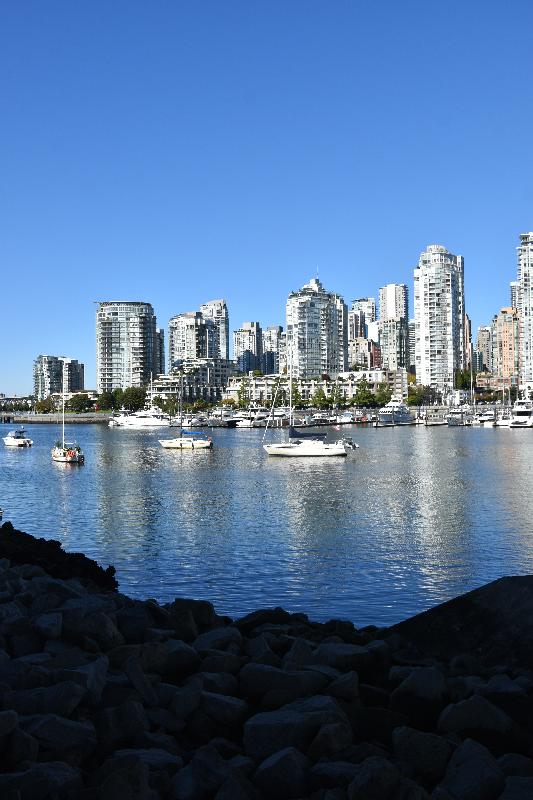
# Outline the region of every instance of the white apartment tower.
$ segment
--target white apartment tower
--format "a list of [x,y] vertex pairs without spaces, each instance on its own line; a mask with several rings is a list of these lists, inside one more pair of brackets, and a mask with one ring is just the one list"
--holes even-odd
[[184,312],[173,317],[169,320],[168,337],[168,349],[169,371],[180,366],[183,361],[196,358],[214,358],[219,345],[218,331],[212,318],[205,318],[201,312]]
[[489,372],[492,372],[492,332],[490,326],[479,326],[477,330],[477,336],[476,349],[481,355],[483,369]]
[[215,343],[215,352],[214,357],[229,360],[229,317],[227,305],[224,299],[210,301],[200,306],[200,312],[206,320],[209,319],[213,320],[217,335]]
[[68,393],[83,391],[84,387],[84,364],[72,358],[43,355],[38,355],[34,362],[33,371],[34,393],[36,400],[43,400],[51,395],[63,392]]
[[431,387],[445,396],[454,389],[455,370],[466,368],[464,327],[465,321],[464,298],[464,257],[453,255],[442,245],[430,245],[420,256],[419,263],[414,272],[415,352],[415,363],[417,383]]
[[409,333],[408,310],[408,290],[406,284],[389,284],[379,289],[380,304],[379,309],[379,342],[381,350],[382,366],[387,369],[396,370],[403,367],[409,368]]
[[529,395],[533,392],[533,232],[528,232],[520,235],[520,244],[517,248],[518,266],[518,281],[516,306],[519,316],[519,351],[520,373],[520,390]]
[[380,321],[393,318],[403,318],[408,319],[408,289],[406,284],[396,284],[392,283],[380,288],[379,293],[379,317]]
[[346,304],[340,295],[326,292],[318,279],[314,278],[299,291],[290,293],[287,301],[286,309],[287,361],[291,365],[294,378],[316,377],[325,374],[335,377],[347,369],[348,337],[348,317]]
[[100,393],[118,388],[139,387],[146,386],[155,375],[159,366],[159,352],[158,337],[156,333],[156,318],[152,305],[144,302],[110,301],[98,303],[96,311],[96,349],[97,391]]
[[281,325],[267,327],[263,332],[262,337],[262,370],[264,374],[278,374],[280,371],[280,353],[283,330]]

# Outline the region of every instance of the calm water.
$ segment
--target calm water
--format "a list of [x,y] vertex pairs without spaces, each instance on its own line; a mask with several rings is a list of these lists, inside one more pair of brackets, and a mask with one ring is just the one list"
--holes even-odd
[[0,447],[0,504],[5,510],[4,519],[32,534],[61,540],[66,550],[82,551],[105,566],[115,564],[121,590],[130,595],[167,601],[178,595],[210,599],[220,613],[237,616],[258,607],[281,605],[290,610],[305,610],[313,619],[349,618],[359,625],[392,623],[502,575],[533,573],[533,431],[497,429],[399,428],[382,429],[344,428],[361,447],[345,459],[269,459],[261,447],[262,430],[213,430],[214,448],[211,452],[165,452],[158,443],[167,433],[115,430],[99,425],[73,427],[66,438],[76,437],[86,453],[86,466],[80,467],[52,463],[49,452],[58,431],[54,425],[27,426],[35,445],[29,450]]

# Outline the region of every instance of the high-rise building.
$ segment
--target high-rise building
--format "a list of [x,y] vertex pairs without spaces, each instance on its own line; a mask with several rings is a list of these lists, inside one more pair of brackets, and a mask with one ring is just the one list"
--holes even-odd
[[518,263],[518,282],[516,305],[519,315],[519,336],[520,388],[528,394],[533,390],[533,232],[529,232],[520,235],[520,244],[517,249]]
[[212,319],[217,334],[215,342],[215,350],[214,357],[229,360],[229,317],[227,305],[224,299],[210,301],[200,306],[200,311],[205,320]]
[[408,321],[408,289],[406,284],[389,284],[379,289],[379,317],[380,321],[393,318],[404,318]]
[[433,388],[444,396],[454,390],[455,371],[466,367],[464,326],[465,322],[464,299],[464,261],[462,256],[453,255],[441,245],[430,245],[421,255],[417,266],[414,271],[415,349],[415,362],[417,382]]
[[58,356],[39,355],[34,361],[33,370],[34,394],[36,400],[43,400],[53,394],[78,392],[84,390],[84,365],[75,359]]
[[348,359],[348,322],[347,307],[340,295],[326,292],[318,279],[314,278],[299,291],[291,293],[287,299],[286,310],[287,358],[292,367],[292,373],[295,378],[310,377],[328,374],[332,377],[346,370]]
[[200,311],[195,312],[186,312],[176,315],[169,320],[168,347],[169,371],[175,368],[179,363],[192,358],[214,358],[218,347],[218,332],[212,318],[206,318]]
[[[355,334],[357,332],[360,337],[368,338],[368,325],[376,321],[377,317],[376,312],[376,303],[375,298],[369,297],[365,298],[360,298],[352,301],[352,305],[350,313],[353,313],[360,322],[356,323],[358,327],[353,329]],[[358,338],[354,334],[353,338]]]
[[520,285],[519,281],[510,281],[510,299],[511,307],[518,309],[519,307],[519,299]]
[[234,331],[234,356],[237,367],[240,372],[244,373],[255,370],[261,370],[262,364],[262,345],[263,339],[261,327],[259,322],[245,322],[240,329]]
[[117,388],[140,387],[148,385],[157,368],[159,359],[156,330],[156,317],[151,304],[142,302],[116,301],[107,301],[97,303],[96,316],[96,351],[97,389],[99,393]]
[[262,370],[264,374],[275,374],[279,373],[280,369],[279,357],[280,353],[280,346],[283,330],[282,326],[270,326],[263,331],[262,352]]
[[415,320],[413,319],[408,321],[409,339],[409,371],[414,375],[416,370],[415,363],[415,351],[416,331],[416,327]]
[[479,326],[477,330],[477,335],[476,350],[481,354],[482,370],[490,372],[492,371],[492,334],[490,326]]
[[154,370],[154,376],[166,373],[165,372],[165,342],[164,329],[160,328],[156,328],[156,362]]
[[511,307],[502,308],[493,318],[491,329],[491,359],[493,376],[503,385],[509,385],[517,383],[519,371],[519,318],[517,310]]

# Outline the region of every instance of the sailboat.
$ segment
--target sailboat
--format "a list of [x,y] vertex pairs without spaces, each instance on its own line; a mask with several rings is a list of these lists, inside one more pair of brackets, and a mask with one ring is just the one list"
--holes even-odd
[[65,441],[65,396],[63,390],[62,401],[62,439],[55,444],[51,451],[52,460],[58,462],[78,464],[84,464],[84,455],[79,445],[75,443],[70,443]]
[[268,423],[272,417],[280,382],[278,381],[272,404],[271,411],[263,437],[263,447],[269,456],[296,457],[320,457],[347,456],[348,450],[359,447],[349,439],[341,438],[333,442],[326,442],[327,433],[299,432],[294,427],[294,412],[292,398],[292,350],[291,348],[289,366],[289,418],[288,441],[264,444]]
[[211,449],[213,445],[212,439],[201,432],[183,430],[183,411],[182,407],[183,387],[183,375],[181,373],[179,403],[179,418],[180,436],[169,439],[159,440],[160,445],[164,448],[169,449],[177,449],[200,450]]

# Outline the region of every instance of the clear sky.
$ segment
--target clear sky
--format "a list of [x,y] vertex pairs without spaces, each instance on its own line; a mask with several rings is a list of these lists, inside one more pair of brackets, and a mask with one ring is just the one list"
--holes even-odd
[[380,284],[406,281],[412,292],[412,271],[427,244],[438,243],[465,257],[466,306],[475,326],[486,323],[509,298],[508,283],[515,278],[518,233],[533,230],[533,64],[531,0],[385,0],[212,0],[145,0],[30,0],[0,3],[0,267],[1,285],[0,392],[21,394],[32,391],[32,361],[38,353],[72,356],[86,363],[86,387],[95,387],[94,301],[119,299],[151,301],[163,328],[172,314],[195,309],[206,300],[223,297],[228,301],[231,331],[247,320],[284,325],[285,298],[317,272],[326,289],[342,293],[346,299],[377,294]]

